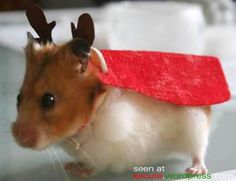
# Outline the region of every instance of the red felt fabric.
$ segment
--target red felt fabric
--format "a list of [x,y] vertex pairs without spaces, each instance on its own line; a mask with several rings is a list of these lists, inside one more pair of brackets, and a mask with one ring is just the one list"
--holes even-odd
[[220,64],[218,59],[214,57],[200,56],[171,53],[144,51],[127,51],[105,50],[101,50],[102,53],[108,65],[108,73],[104,74],[101,74],[100,78],[105,84],[125,88],[132,89],[136,91],[155,98],[159,100],[166,101],[171,103],[181,105],[200,106],[216,104],[224,102],[230,99],[230,94],[228,86]]

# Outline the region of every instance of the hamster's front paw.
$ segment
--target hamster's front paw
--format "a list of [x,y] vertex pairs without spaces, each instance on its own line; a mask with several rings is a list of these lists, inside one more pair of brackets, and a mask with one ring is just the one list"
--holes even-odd
[[206,165],[205,165],[203,157],[193,157],[193,163],[192,167],[191,167],[187,169],[186,170],[187,173],[192,174],[207,174],[208,172]]
[[194,174],[207,174],[208,172],[207,168],[203,165],[193,165],[193,166],[187,169],[186,170],[187,173]]
[[94,176],[96,174],[96,170],[92,168],[88,167],[88,166],[81,162],[69,162],[64,165],[65,170],[72,174],[73,175],[81,177],[87,177]]

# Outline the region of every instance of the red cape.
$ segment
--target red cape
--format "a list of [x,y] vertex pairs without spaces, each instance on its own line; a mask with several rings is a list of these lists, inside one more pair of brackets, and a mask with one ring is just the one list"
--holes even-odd
[[171,103],[181,105],[200,106],[216,104],[224,102],[230,99],[230,92],[222,69],[218,59],[214,57],[181,54],[145,51],[127,51],[101,50],[102,53],[106,61],[108,68],[108,73],[104,74],[101,74],[101,79],[105,84],[123,88],[132,89],[136,91],[155,98],[159,100],[166,101]]

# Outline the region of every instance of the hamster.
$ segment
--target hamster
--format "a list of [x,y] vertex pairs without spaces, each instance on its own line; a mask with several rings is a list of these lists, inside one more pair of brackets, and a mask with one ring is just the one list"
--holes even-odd
[[37,150],[42,150],[51,145],[56,144],[63,148],[66,152],[74,158],[74,162],[65,164],[65,169],[79,176],[90,176],[108,170],[119,173],[123,172],[135,166],[152,164],[176,154],[183,154],[192,157],[192,166],[185,171],[194,174],[203,174],[208,172],[204,161],[208,140],[211,112],[210,107],[195,107],[181,106],[159,101],[131,90],[104,85],[99,78],[99,62],[102,62],[101,69],[106,69],[101,53],[83,38],[77,37],[66,43],[59,45],[52,43],[41,44],[28,35],[29,40],[25,49],[26,59],[26,71],[24,80],[17,98],[17,117],[12,126],[12,133],[16,141],[20,146]]
[[[134,166],[147,164],[162,160],[171,155],[177,153],[188,155],[192,157],[193,165],[186,171],[190,173],[206,173],[207,169],[204,163],[204,158],[208,141],[208,135],[210,123],[210,107],[195,107],[179,106],[157,100],[129,90],[104,85],[99,79],[98,70],[89,62],[87,68],[83,73],[80,58],[71,50],[73,46],[77,46],[84,42],[80,39],[75,39],[63,45],[48,44],[40,47],[35,43],[29,43],[26,48],[27,65],[25,77],[18,99],[18,113],[16,122],[12,125],[12,131],[15,139],[21,146],[36,149],[43,149],[52,144],[58,144],[64,148],[67,152],[75,158],[75,162],[86,165],[85,170],[78,167],[78,174],[93,174],[109,169],[115,172],[122,172]],[[88,51],[87,53],[91,61],[98,56],[87,46]],[[79,166],[76,164],[67,164],[66,169]]]

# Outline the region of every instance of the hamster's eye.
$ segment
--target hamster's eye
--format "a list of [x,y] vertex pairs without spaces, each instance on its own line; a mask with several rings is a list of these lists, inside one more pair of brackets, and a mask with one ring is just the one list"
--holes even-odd
[[22,94],[20,92],[17,96],[17,106],[19,106],[22,100]]
[[45,93],[42,97],[41,100],[41,104],[43,108],[48,108],[52,107],[55,103],[55,98],[53,94],[49,93]]

